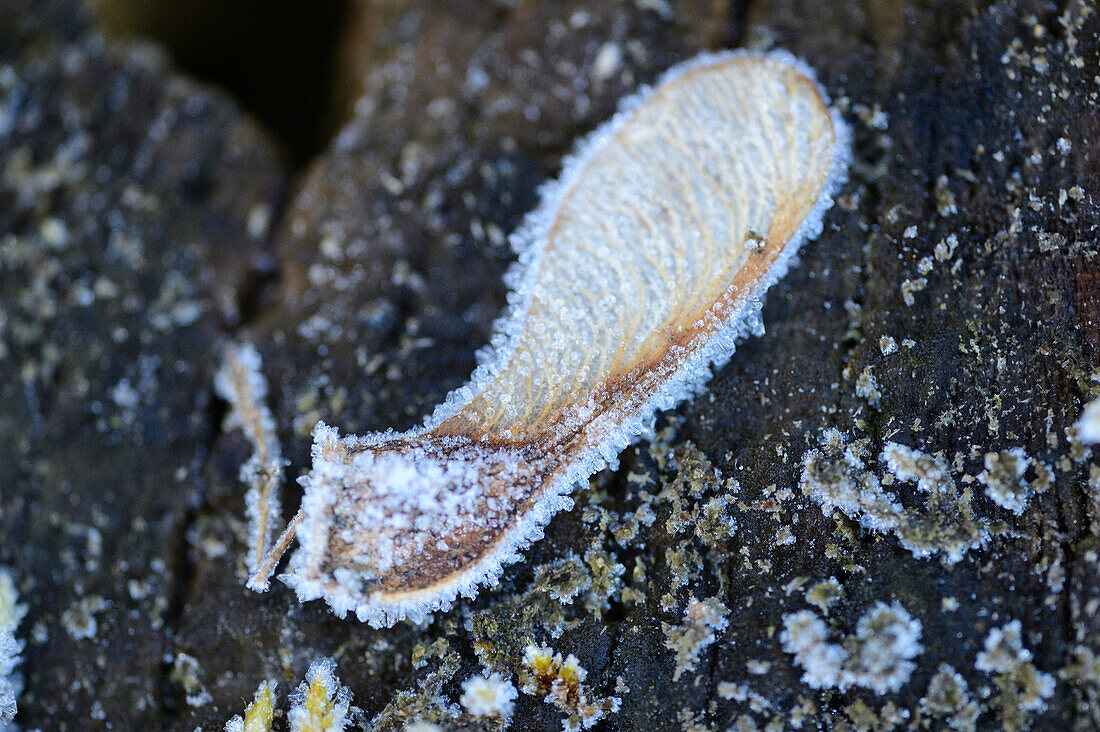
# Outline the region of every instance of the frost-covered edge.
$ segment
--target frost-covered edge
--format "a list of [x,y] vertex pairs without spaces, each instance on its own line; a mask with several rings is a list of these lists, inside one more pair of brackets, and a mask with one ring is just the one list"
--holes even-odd
[[339,440],[348,450],[425,435],[467,405],[499,375],[518,347],[554,216],[563,199],[592,158],[614,137],[656,90],[692,70],[743,58],[759,59],[795,69],[813,83],[831,117],[834,135],[832,158],[821,194],[756,288],[743,299],[739,311],[734,307],[730,320],[668,377],[665,386],[611,432],[602,424],[592,432],[606,431],[606,437],[587,451],[570,468],[542,485],[544,495],[504,534],[493,549],[445,583],[436,584],[396,601],[372,600],[362,602],[342,584],[328,594],[323,583],[303,577],[300,570],[314,554],[325,555],[328,531],[315,523],[328,519],[324,514],[326,496],[320,491],[311,491],[310,475],[302,476],[304,518],[298,530],[299,546],[283,579],[302,602],[323,597],[340,618],[353,609],[359,620],[375,627],[389,627],[401,620],[423,621],[428,612],[447,611],[458,596],[474,598],[480,585],[496,586],[505,566],[521,560],[519,552],[544,535],[543,529],[558,511],[573,507],[569,494],[578,483],[617,459],[617,455],[651,425],[658,411],[666,410],[699,393],[712,376],[732,355],[739,340],[748,334],[763,335],[761,313],[765,291],[786,274],[801,245],[822,233],[824,214],[833,206],[835,193],[846,180],[850,154],[851,130],[834,108],[812,67],[786,51],[757,52],[738,49],[702,54],[667,69],[656,82],[621,100],[615,114],[580,141],[574,152],[563,158],[561,176],[540,186],[540,202],[508,240],[518,257],[503,276],[509,289],[506,307],[495,322],[490,342],[478,352],[478,364],[468,383],[450,393],[420,427],[401,433],[391,430],[361,436],[350,435],[340,438],[337,430],[319,421],[313,432],[312,461],[317,465],[325,445]]

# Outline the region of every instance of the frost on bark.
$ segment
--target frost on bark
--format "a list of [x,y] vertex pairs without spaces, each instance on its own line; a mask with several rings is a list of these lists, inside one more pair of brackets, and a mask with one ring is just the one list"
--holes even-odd
[[[1100,466],[1076,425],[1098,389],[1100,310],[1097,239],[1100,19],[1089,3],[989,2],[686,3],[660,2],[376,3],[357,5],[347,35],[360,43],[340,71],[354,101],[330,146],[301,176],[284,210],[264,166],[227,165],[203,143],[224,132],[228,150],[253,148],[223,100],[187,123],[205,93],[118,59],[116,46],[75,27],[62,3],[24,3],[21,15],[0,7],[0,120],[16,120],[0,139],[0,283],[5,320],[0,321],[0,454],[0,554],[27,605],[20,724],[94,729],[129,716],[164,729],[220,728],[267,678],[301,679],[314,657],[334,657],[340,679],[378,730],[469,720],[462,683],[477,676],[524,689],[526,647],[546,648],[582,670],[585,700],[621,700],[596,729],[721,729],[800,719],[808,726],[1090,729],[1098,723]],[[468,377],[502,302],[507,236],[575,140],[605,119],[620,98],[680,59],[717,47],[784,48],[811,64],[854,131],[853,168],[820,237],[764,302],[765,335],[745,342],[702,394],[659,422],[655,434],[621,453],[617,471],[600,473],[496,587],[421,626],[373,630],[297,600],[279,582],[260,597],[241,588],[245,506],[238,468],[253,450],[238,432],[220,431],[224,406],[209,409],[218,333],[229,329],[260,349],[271,411],[291,476],[308,467],[309,432],[319,419],[357,433],[410,425]],[[235,324],[232,273],[249,249],[249,212],[269,205],[279,276]],[[26,122],[55,95],[89,101],[127,89],[142,101],[167,88],[181,108],[165,122],[152,102],[77,117],[81,130]],[[111,172],[131,226],[111,236],[67,181],[81,155],[94,157],[85,170]],[[728,610],[677,676],[679,643],[665,644],[703,600]],[[510,713],[513,729],[560,729],[571,713],[521,690]],[[84,84],[73,71],[73,42],[97,51],[92,66],[132,82]],[[877,681],[811,685],[803,681],[813,650],[836,656],[837,677]],[[121,153],[124,130],[139,120],[174,141]],[[787,617],[806,633],[782,640]],[[61,106],[42,119],[74,120]],[[288,484],[284,516],[299,496]]]

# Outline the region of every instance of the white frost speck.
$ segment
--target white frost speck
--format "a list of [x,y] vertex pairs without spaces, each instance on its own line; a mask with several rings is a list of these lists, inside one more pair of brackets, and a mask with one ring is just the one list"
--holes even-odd
[[[978,547],[988,539],[989,533],[985,524],[974,515],[970,505],[969,492],[959,492],[948,466],[942,459],[898,443],[887,443],[879,457],[887,472],[882,479],[867,470],[864,461],[868,447],[866,440],[858,440],[847,446],[843,434],[828,429],[823,435],[822,449],[809,451],[804,458],[803,489],[827,510],[835,506],[870,529],[893,532],[905,548],[918,557],[928,557],[940,552],[947,563],[957,563],[969,549]],[[918,490],[927,495],[925,509],[904,509],[894,493],[885,490],[883,485],[896,484],[916,481]]]
[[876,379],[873,374],[872,367],[868,366],[862,370],[855,383],[855,391],[858,396],[865,399],[872,407],[878,407],[882,394]]
[[980,671],[988,673],[1006,673],[1010,672],[1022,663],[1030,662],[1032,658],[1031,652],[1022,645],[1021,631],[1022,627],[1019,620],[1013,620],[1001,627],[990,629],[983,645],[983,651],[979,652],[976,659],[975,667]]
[[853,654],[850,683],[868,688],[880,694],[899,690],[908,680],[916,665],[911,661],[924,650],[919,642],[923,630],[920,621],[915,619],[898,603],[887,604],[880,601],[858,621],[856,629],[856,649]]
[[924,651],[919,642],[923,630],[920,621],[915,619],[898,603],[887,604],[879,601],[857,621],[855,634],[847,636],[838,643],[829,641],[830,630],[824,621],[812,611],[804,610],[786,615],[780,639],[785,651],[794,655],[796,663],[804,669],[802,681],[813,688],[835,688],[842,691],[851,686],[860,686],[881,694],[897,691],[908,681],[915,665],[912,660]]
[[985,639],[982,651],[978,653],[975,665],[977,670],[997,676],[1003,684],[1009,684],[1014,687],[1013,704],[1022,710],[1036,712],[1043,710],[1046,705],[1045,700],[1053,696],[1055,685],[1054,677],[1037,669],[1032,662],[1032,653],[1022,645],[1022,626],[1019,620],[1013,620],[998,628],[992,628]]
[[951,234],[936,245],[934,252],[936,259],[940,261],[945,261],[951,258],[957,249],[959,244],[957,235]]
[[840,687],[843,665],[849,659],[844,647],[828,642],[829,630],[825,623],[813,611],[803,610],[784,616],[784,629],[779,637],[785,651],[795,656],[795,663],[805,670],[801,681],[814,688]]
[[618,44],[608,41],[601,46],[594,60],[592,72],[594,78],[601,81],[606,81],[620,70],[622,63],[622,49]]
[[728,608],[715,597],[700,601],[692,597],[687,604],[682,625],[672,626],[666,623],[662,624],[666,637],[665,646],[676,653],[676,665],[673,680],[678,681],[683,672],[694,670],[699,655],[716,640],[716,633],[720,633],[728,627]]
[[906,482],[916,481],[919,491],[930,492],[953,482],[948,466],[938,459],[919,450],[898,443],[888,442],[884,447],[881,457],[887,468],[899,481]]
[[967,682],[959,672],[949,664],[943,663],[929,684],[927,693],[920,703],[922,711],[931,716],[944,719],[949,728],[961,732],[974,732],[976,728],[975,724],[981,708],[970,698]]
[[1096,444],[1100,443],[1100,398],[1096,398],[1089,402],[1085,407],[1076,423],[1078,439],[1083,443],[1090,444]]
[[977,479],[986,487],[986,493],[989,498],[1000,506],[1020,515],[1027,506],[1032,490],[1024,475],[1032,461],[1021,447],[1003,451],[986,453],[983,458],[985,470],[977,475]]
[[476,717],[496,717],[506,721],[511,717],[518,692],[512,683],[504,679],[496,672],[487,677],[479,675],[466,680],[462,685],[463,692],[459,700],[469,713]]
[[107,607],[107,603],[101,596],[91,595],[83,598],[63,612],[61,618],[61,623],[73,640],[82,640],[94,638],[97,633],[98,627],[95,615]]
[[266,235],[270,227],[272,213],[270,205],[263,203],[254,206],[249,212],[246,225],[246,229],[249,236],[254,239],[259,239]]
[[406,724],[403,729],[403,732],[444,732],[443,728],[433,723],[421,720],[416,720]]
[[921,276],[920,278],[906,279],[901,283],[901,291],[903,300],[906,305],[912,307],[915,303],[914,293],[921,291],[927,286],[927,279]]

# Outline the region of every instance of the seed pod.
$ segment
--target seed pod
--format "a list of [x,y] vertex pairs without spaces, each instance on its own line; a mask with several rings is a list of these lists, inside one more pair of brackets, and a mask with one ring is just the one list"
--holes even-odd
[[658,84],[624,101],[619,113],[585,140],[512,240],[520,258],[508,275],[510,306],[470,383],[452,393],[420,429],[341,438],[325,424],[317,427],[302,509],[295,521],[300,547],[292,559],[287,580],[302,600],[324,597],[340,616],[353,609],[360,619],[379,627],[448,606],[458,594],[473,596],[480,584],[493,583],[558,510],[572,506],[571,489],[610,461],[664,410],[697,392],[745,334],[762,330],[759,313],[765,289],[784,273],[799,244],[817,234],[847,162],[847,132],[808,68],[785,54],[730,52],[700,57],[670,70]]

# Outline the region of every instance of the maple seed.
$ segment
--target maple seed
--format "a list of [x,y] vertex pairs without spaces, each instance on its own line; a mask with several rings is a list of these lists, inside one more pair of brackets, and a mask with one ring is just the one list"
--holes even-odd
[[[302,507],[296,519],[299,544],[285,579],[303,601],[323,596],[339,616],[353,609],[361,620],[379,627],[448,607],[459,594],[472,597],[480,584],[493,583],[559,509],[570,507],[572,488],[611,461],[663,410],[698,392],[715,366],[727,361],[739,336],[762,331],[759,314],[765,290],[785,272],[799,244],[817,235],[847,163],[847,132],[808,68],[787,54],[726,53],[699,57],[671,69],[658,84],[626,100],[615,117],[595,131],[564,164],[560,180],[545,190],[542,202],[511,240],[520,258],[506,278],[514,292],[484,358],[467,385],[453,392],[420,429],[341,438],[333,428],[318,424]],[[259,566],[253,583],[262,583],[282,552],[279,546]]]
[[[226,429],[240,428],[253,447],[253,455],[240,467],[240,479],[250,487],[245,499],[250,520],[249,550],[245,557],[246,568],[252,573],[256,572],[274,538],[273,533],[279,522],[279,499],[284,461],[275,431],[275,420],[265,402],[268,386],[262,373],[260,356],[253,345],[245,344],[227,344],[223,351],[223,363],[214,380],[216,392],[232,406],[227,416]],[[247,584],[253,590],[266,591],[269,585],[266,580]]]

